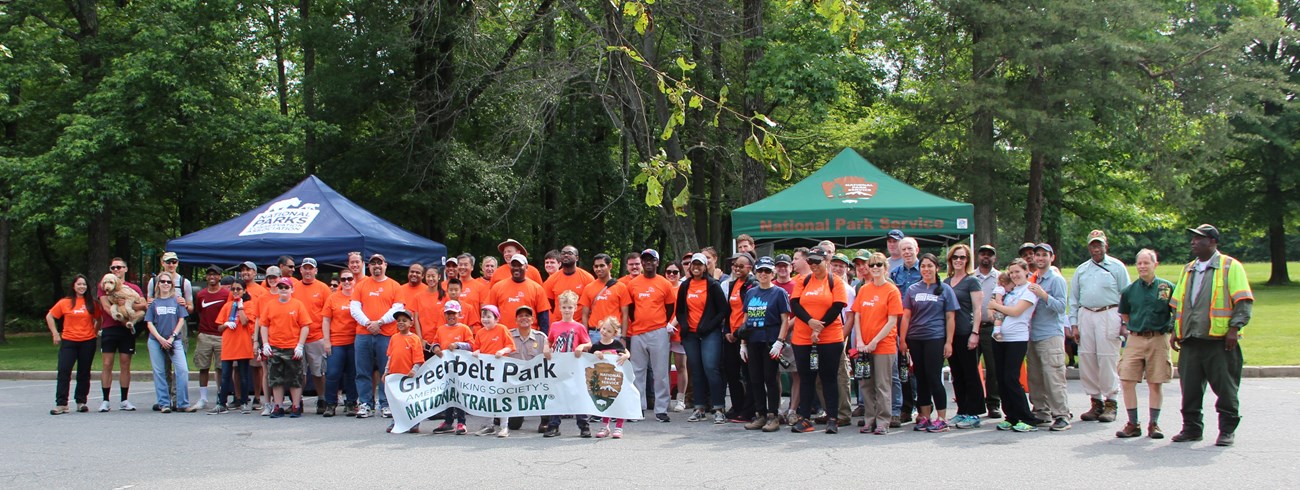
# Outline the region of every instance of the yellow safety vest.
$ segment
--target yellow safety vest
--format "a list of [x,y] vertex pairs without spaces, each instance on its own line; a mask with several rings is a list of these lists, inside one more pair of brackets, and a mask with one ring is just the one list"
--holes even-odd
[[[1234,304],[1239,301],[1254,299],[1244,269],[1240,262],[1223,254],[1219,254],[1219,266],[1216,273],[1212,275],[1212,293],[1210,307],[1210,325],[1209,336],[1214,337],[1222,337],[1226,335]],[[1170,299],[1170,305],[1174,310],[1175,324],[1178,337],[1182,338],[1182,306],[1192,303],[1193,298],[1189,297],[1192,293],[1188,286],[1195,270],[1196,260],[1186,264],[1184,272]]]

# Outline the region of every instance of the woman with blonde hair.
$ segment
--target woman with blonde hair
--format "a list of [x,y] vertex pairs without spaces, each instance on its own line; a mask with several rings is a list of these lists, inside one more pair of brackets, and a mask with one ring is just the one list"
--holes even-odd
[[[153,377],[158,404],[162,413],[171,413],[173,404],[179,412],[196,412],[195,407],[190,406],[188,398],[188,368],[184,345],[186,337],[185,330],[185,319],[188,310],[179,304],[175,285],[180,282],[179,274],[163,271],[154,280],[153,300],[146,310],[145,320],[149,334],[148,346],[153,372]],[[171,400],[165,369],[166,358],[171,358],[176,386],[176,400]]]

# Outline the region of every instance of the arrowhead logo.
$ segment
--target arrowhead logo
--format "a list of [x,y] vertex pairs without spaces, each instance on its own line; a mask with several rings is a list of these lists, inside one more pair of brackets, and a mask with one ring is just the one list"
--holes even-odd
[[854,203],[872,198],[878,190],[878,183],[870,182],[859,176],[844,176],[822,183],[823,192],[829,200],[840,200],[845,203]]
[[623,373],[619,372],[613,364],[600,362],[585,369],[588,389],[590,395],[598,410],[603,412],[610,408],[620,392],[624,377]]

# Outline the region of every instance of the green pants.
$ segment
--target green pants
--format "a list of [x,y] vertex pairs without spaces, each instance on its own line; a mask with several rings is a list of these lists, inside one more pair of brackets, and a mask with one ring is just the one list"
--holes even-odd
[[1240,421],[1238,393],[1243,365],[1243,355],[1239,344],[1233,351],[1225,350],[1225,341],[1192,338],[1182,341],[1178,364],[1182,397],[1181,411],[1183,419],[1183,430],[1191,434],[1202,434],[1204,429],[1202,417],[1203,398],[1207,383],[1217,397],[1215,408],[1219,416],[1220,433],[1233,433]]

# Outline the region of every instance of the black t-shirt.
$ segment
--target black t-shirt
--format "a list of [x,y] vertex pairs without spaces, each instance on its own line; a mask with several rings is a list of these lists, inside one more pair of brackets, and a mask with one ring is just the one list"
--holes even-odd
[[971,292],[982,292],[980,282],[972,275],[966,275],[958,284],[951,284],[951,278],[945,281],[953,290],[958,300],[959,308],[955,313],[955,331],[954,338],[960,338],[971,333],[973,329],[973,306]]
[[594,353],[611,353],[622,354],[626,352],[626,349],[621,339],[615,339],[611,342],[607,344],[602,342],[598,339],[593,339],[589,352]]

